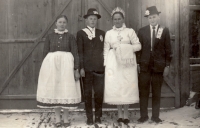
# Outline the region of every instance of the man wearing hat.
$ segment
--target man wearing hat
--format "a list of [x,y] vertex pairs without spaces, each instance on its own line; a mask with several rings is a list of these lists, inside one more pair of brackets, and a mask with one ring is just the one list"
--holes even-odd
[[167,76],[169,72],[169,68],[171,59],[171,53],[170,36],[168,28],[167,28],[163,26],[159,25],[159,16],[160,12],[158,12],[156,6],[152,6],[147,8],[145,14],[149,23],[150,24],[144,27],[139,30],[138,35],[139,40],[142,45],[142,50],[137,53],[137,57],[139,76],[139,84],[140,106],[140,113],[141,117],[137,120],[142,123],[148,120],[148,102],[150,90],[150,86],[151,84],[152,96],[152,115],[151,120],[157,123],[161,122],[163,121],[159,118],[160,106],[161,87],[163,82],[163,77]]
[[95,123],[101,123],[102,109],[103,98],[104,84],[104,71],[103,60],[104,62],[103,55],[103,49],[105,32],[96,28],[95,27],[97,23],[97,20],[101,18],[101,16],[96,9],[92,8],[90,8],[87,13],[84,17],[85,18],[87,27],[77,32],[77,40],[78,50],[80,58],[80,68],[81,66],[80,72],[82,79],[83,77],[83,82],[85,105],[86,112],[87,118],[87,124],[92,126],[93,122],[93,118],[92,95],[92,89],[94,90],[95,118]]

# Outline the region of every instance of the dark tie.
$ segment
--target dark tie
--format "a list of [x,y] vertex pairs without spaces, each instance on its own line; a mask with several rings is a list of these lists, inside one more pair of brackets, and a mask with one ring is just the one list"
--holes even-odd
[[155,43],[155,27],[153,25],[153,29],[152,42],[152,51]]

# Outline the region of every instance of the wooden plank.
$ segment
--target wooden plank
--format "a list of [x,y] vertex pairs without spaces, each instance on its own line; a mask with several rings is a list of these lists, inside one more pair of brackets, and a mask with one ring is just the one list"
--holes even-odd
[[37,104],[36,100],[32,100],[28,99],[22,100],[21,99],[17,100],[5,99],[7,100],[0,100],[0,108],[3,109],[35,109],[37,108]]
[[35,39],[0,39],[0,43],[3,44],[4,44],[7,43],[5,44],[12,43],[34,43]]
[[28,0],[30,1],[24,0],[19,0],[17,1],[16,2],[14,8],[16,8],[18,12],[17,14],[19,19],[17,25],[19,26],[18,33],[18,38],[23,39],[23,38],[32,39],[37,39],[37,38],[44,30],[48,24],[51,20],[47,20],[47,18],[51,13],[50,14],[51,10],[51,1],[49,0]]
[[8,84],[11,80],[21,67],[26,60],[31,54],[37,46],[42,38],[45,36],[48,31],[52,26],[56,20],[59,15],[62,14],[63,10],[64,11],[71,1],[71,0],[67,2],[66,3],[64,7],[64,8],[61,9],[57,15],[48,26],[38,39],[38,40],[35,41],[34,45],[30,51],[28,51],[28,53],[26,55],[20,62],[12,71],[8,77],[5,81],[2,86],[2,90],[1,88],[0,93],[1,94],[7,86]]
[[200,9],[200,5],[189,5],[190,10],[192,10],[199,11]]
[[190,78],[191,82],[190,80],[191,84],[196,83],[200,83],[200,75],[196,75],[198,76],[191,76]]
[[172,89],[168,86],[166,82],[163,82],[162,86],[161,93],[176,93],[172,91]]
[[[169,28],[170,35],[175,35],[175,4],[174,0],[169,0],[167,1],[165,0],[165,5],[163,5],[167,8],[165,8],[165,15],[163,16],[167,19],[165,19],[165,24],[164,25]],[[172,48],[174,48],[174,45],[173,47],[174,44],[172,44]],[[162,13],[161,11],[161,16],[162,14],[163,13],[164,13],[163,11]],[[163,10],[163,7],[160,8]],[[169,19],[171,20],[168,20]]]
[[141,9],[142,11],[141,6],[141,1],[136,0],[133,0],[129,1],[129,6],[127,7],[128,9],[128,14],[125,15],[129,17],[129,27],[134,29],[136,32],[137,34],[137,32],[141,27]]
[[[21,68],[21,75],[20,73],[21,81],[21,85],[20,83],[19,87],[21,91],[22,92],[17,93],[20,94],[35,94],[36,92],[34,88],[35,88],[36,84],[34,81],[33,68],[34,66],[32,54],[31,54],[24,63]],[[29,48],[30,50],[32,45],[27,43],[21,48],[22,50],[20,51],[24,51],[20,54],[22,54],[22,59],[25,56],[28,51]]]
[[108,4],[106,4],[101,0],[97,0],[107,12],[109,14],[111,14],[112,10],[111,8],[106,5]]
[[[4,81],[9,74],[9,65],[8,67],[9,63],[9,45],[5,44],[0,44],[0,63],[1,61],[0,68],[0,83],[4,82]],[[0,87],[1,88],[2,88],[1,84]],[[6,91],[5,93],[7,93]]]
[[173,82],[172,84],[169,78],[170,77],[164,77],[164,82],[166,82],[166,83],[170,88],[172,92],[175,92],[175,85],[174,87]]
[[199,77],[200,79],[200,70],[198,71],[190,72],[190,77]]
[[[22,45],[20,44],[8,44],[9,46],[9,66],[8,64],[9,68],[9,73],[11,73],[13,68],[19,63],[20,59],[20,54],[21,50],[20,49]],[[20,77],[19,73],[21,72],[18,72],[17,75],[16,74],[10,82],[9,80],[9,86],[12,86],[12,88],[7,88],[8,94],[15,94],[20,92],[18,86],[19,88],[20,82]]]
[[7,38],[10,39],[14,39],[18,38],[17,35],[18,24],[17,26],[18,19],[17,14],[18,12],[16,7],[14,7],[16,2],[17,1],[8,0],[7,3],[7,18],[6,16],[7,20]]
[[43,59],[43,47],[44,43],[40,42],[42,43],[39,43],[35,50],[33,51],[32,55],[33,61],[32,59],[33,63],[32,61],[33,67],[33,78],[32,76],[33,82],[33,86],[32,84],[33,88],[33,92],[35,92],[32,94],[36,94],[38,81],[39,73],[40,69]]
[[[2,95],[0,96],[0,100],[8,100],[6,99],[15,100],[35,100],[36,99],[36,95],[34,94],[28,94],[26,95]],[[166,98],[175,97],[175,94],[173,93],[161,93],[161,97]],[[151,92],[149,97],[153,97],[152,96]]]
[[[20,99],[16,100],[12,99],[8,100],[6,99],[4,100],[0,100],[0,108],[3,109],[18,109],[16,110],[23,109],[36,109],[37,107],[37,103],[35,99],[31,100],[33,99],[28,99],[22,100]],[[162,98],[161,101],[161,108],[165,108],[174,107],[174,99],[173,97],[171,98]],[[112,108],[116,109],[116,106],[115,105],[111,105],[103,104],[103,108]],[[132,104],[134,105],[130,105],[130,108],[139,108],[139,104]],[[152,100],[153,99],[149,98],[149,109],[152,105]],[[79,108],[84,108],[84,104],[80,104]],[[44,111],[40,109],[40,113],[42,111]],[[47,110],[44,112],[48,111],[50,110]],[[82,111],[84,110],[82,109],[81,109]],[[35,112],[35,111],[36,110],[32,111]]]
[[190,65],[190,71],[199,71],[200,69],[200,64],[193,64],[195,65]]
[[8,3],[8,1],[6,0],[0,0],[0,12],[1,16],[0,21],[0,31],[1,29],[0,34],[0,39],[6,39],[7,37],[8,32],[7,29],[8,20],[7,17],[7,13],[8,9],[7,11]]
[[36,95],[35,94],[33,95],[2,95],[0,96],[0,100],[36,100]]
[[68,19],[69,19],[68,24],[68,26],[67,26],[70,33],[72,33],[75,37],[78,30],[78,26],[79,20],[78,22],[79,16],[81,13],[81,2],[77,0],[73,0],[69,6],[67,7],[63,13],[66,15],[67,15]]
[[180,81],[180,57],[179,59],[180,55],[180,48],[179,50],[180,42],[180,27],[179,25],[180,21],[179,17],[180,13],[179,11],[180,7],[179,4],[179,0],[175,0],[174,2],[175,8],[175,35],[174,50],[174,54],[173,52],[174,56],[173,55],[174,63],[174,70],[175,78],[174,76],[175,82],[175,106],[176,108],[180,107],[180,88],[179,90],[181,82]]
[[181,62],[180,65],[181,73],[180,71],[181,79],[181,106],[184,106],[188,98],[190,89],[189,86],[189,71],[190,73],[189,66],[189,10],[188,6],[189,4],[189,0],[185,0],[183,1],[179,1],[181,13],[180,16],[180,27],[181,31],[180,36],[180,45],[178,46],[182,46],[180,48],[180,58]]
[[200,64],[200,58],[190,58],[190,64]]
[[197,71],[190,71],[190,75],[193,74],[199,74],[200,72],[200,70],[195,70]]
[[[85,24],[85,19],[84,21],[83,15],[85,15],[85,0],[81,0],[81,13],[80,13],[78,21],[79,21],[78,26],[78,30],[82,30],[80,29],[84,28]],[[75,35],[75,37],[76,37],[76,36]]]

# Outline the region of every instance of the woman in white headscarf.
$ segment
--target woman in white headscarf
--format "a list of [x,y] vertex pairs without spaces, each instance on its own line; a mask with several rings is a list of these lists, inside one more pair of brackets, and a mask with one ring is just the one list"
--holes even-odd
[[[106,32],[105,40],[104,45],[104,54],[105,76],[105,85],[104,98],[104,102],[108,104],[117,105],[118,111],[118,118],[117,122],[120,123],[124,122],[123,123],[127,125],[129,123],[128,112],[128,108],[130,104],[138,103],[139,101],[138,81],[137,66],[135,52],[141,50],[141,45],[137,36],[135,32],[132,28],[127,28],[124,22],[125,14],[123,10],[118,7],[113,10],[111,15],[112,17],[113,23],[114,25],[112,29]],[[122,112],[122,108],[124,109],[124,113]]]

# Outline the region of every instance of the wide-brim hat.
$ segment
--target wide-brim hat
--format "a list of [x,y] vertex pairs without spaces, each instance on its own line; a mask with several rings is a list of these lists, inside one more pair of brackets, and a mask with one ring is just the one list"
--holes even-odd
[[157,6],[150,6],[152,7],[148,7],[145,12],[145,16],[143,17],[147,17],[154,14],[158,14],[162,13],[158,11],[156,7]]
[[96,15],[99,20],[101,17],[101,16],[96,9],[92,8],[90,8],[89,10],[88,8],[87,14],[83,16],[85,19],[89,16],[92,15]]

